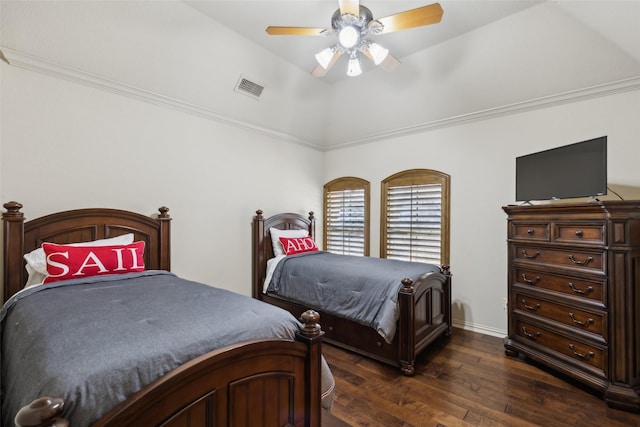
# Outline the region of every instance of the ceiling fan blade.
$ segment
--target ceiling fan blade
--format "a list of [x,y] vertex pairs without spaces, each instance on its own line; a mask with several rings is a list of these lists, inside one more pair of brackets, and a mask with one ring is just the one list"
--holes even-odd
[[402,12],[382,18],[377,20],[383,24],[383,29],[381,33],[383,34],[406,29],[433,24],[440,22],[443,14],[443,10],[439,3],[434,3],[434,4]]
[[[387,54],[386,58],[377,66],[388,72],[392,72],[397,68],[400,63],[401,62],[390,54]],[[367,50],[363,53],[373,62],[375,62],[373,57],[370,51]]]
[[326,69],[320,65],[319,65],[313,70],[311,74],[316,77],[321,77],[327,74],[327,73],[333,66],[341,55],[341,53],[339,52],[334,52],[334,53],[331,59],[328,64]]
[[351,14],[359,18],[359,0],[338,0],[341,15],[347,14]]
[[300,27],[268,26],[265,31],[270,35],[309,35],[313,36],[324,35],[321,33],[327,29],[322,28]]

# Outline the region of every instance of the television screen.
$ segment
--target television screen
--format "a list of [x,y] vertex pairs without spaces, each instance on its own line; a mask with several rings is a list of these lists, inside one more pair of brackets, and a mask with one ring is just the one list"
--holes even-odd
[[516,158],[516,200],[526,202],[536,200],[544,200],[583,197],[593,197],[607,193],[607,136],[601,137],[568,145],[531,154],[522,156]]

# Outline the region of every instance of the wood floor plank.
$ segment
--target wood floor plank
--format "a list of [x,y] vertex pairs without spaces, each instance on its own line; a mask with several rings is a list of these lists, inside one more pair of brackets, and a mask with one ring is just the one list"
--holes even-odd
[[455,328],[452,336],[421,354],[416,361],[416,374],[412,377],[403,376],[399,369],[327,344],[323,345],[323,352],[336,380],[336,395],[332,411],[323,416],[323,427],[344,427],[355,426],[378,427],[416,427],[431,426],[454,427],[482,426],[551,427],[580,426],[640,427],[640,415],[609,408],[597,393],[572,380],[524,358],[505,356],[502,339]]

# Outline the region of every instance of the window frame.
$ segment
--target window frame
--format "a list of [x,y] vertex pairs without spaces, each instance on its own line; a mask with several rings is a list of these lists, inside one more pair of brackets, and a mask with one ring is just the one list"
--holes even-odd
[[369,246],[370,238],[370,182],[361,178],[349,176],[337,178],[327,183],[323,186],[323,210],[324,214],[323,229],[323,250],[329,251],[328,245],[330,214],[329,216],[327,198],[329,193],[350,190],[364,190],[364,201],[363,248],[363,252],[362,256],[369,256],[370,252]]
[[411,169],[396,173],[388,177],[381,182],[381,191],[380,240],[380,258],[387,258],[387,234],[388,236],[387,214],[388,191],[391,188],[402,186],[419,185],[430,185],[439,184],[441,187],[441,225],[440,230],[441,234],[440,245],[440,265],[448,265],[450,257],[450,175],[436,170],[428,169]]

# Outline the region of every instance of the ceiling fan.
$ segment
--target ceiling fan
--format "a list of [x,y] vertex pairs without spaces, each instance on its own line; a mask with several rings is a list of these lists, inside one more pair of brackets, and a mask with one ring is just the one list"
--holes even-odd
[[398,60],[389,54],[388,50],[379,44],[367,39],[368,35],[378,35],[437,23],[441,20],[443,13],[442,7],[437,3],[402,12],[378,19],[374,19],[371,10],[360,4],[359,0],[338,0],[339,8],[333,15],[331,19],[331,28],[270,26],[265,29],[269,35],[293,35],[330,36],[337,35],[339,42],[314,55],[319,64],[311,74],[318,77],[325,75],[342,54],[349,56],[347,75],[352,76],[360,75],[362,71],[358,56],[359,52],[387,71],[391,71],[399,64]]

